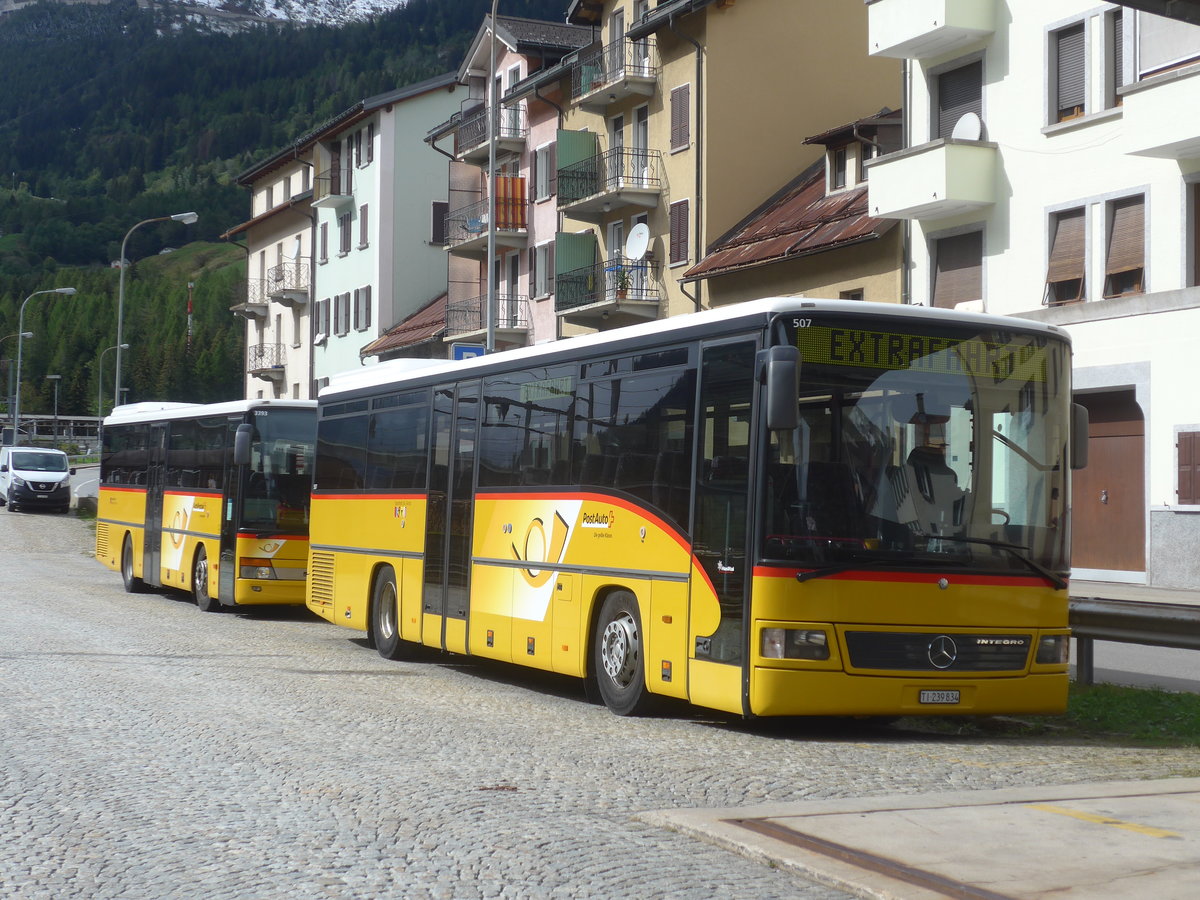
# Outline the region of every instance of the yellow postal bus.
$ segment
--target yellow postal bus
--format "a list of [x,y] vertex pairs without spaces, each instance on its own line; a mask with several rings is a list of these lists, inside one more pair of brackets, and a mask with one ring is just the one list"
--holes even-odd
[[308,551],[309,504],[315,439],[316,405],[314,401],[248,400],[206,405],[143,403],[119,407],[104,420],[95,554],[108,568],[121,571],[126,591],[138,591],[147,585],[191,591],[201,610],[212,611],[231,606],[303,603]]
[[388,363],[338,378],[320,395],[308,607],[332,622],[367,632],[380,654],[397,659],[418,644],[577,676],[617,714],[639,713],[661,695],[741,715],[1051,712],[1064,709],[1067,685],[1070,467],[1083,459],[1086,418],[1070,401],[1071,350],[1065,332],[1033,322],[934,309],[837,301],[774,298],[460,362]]

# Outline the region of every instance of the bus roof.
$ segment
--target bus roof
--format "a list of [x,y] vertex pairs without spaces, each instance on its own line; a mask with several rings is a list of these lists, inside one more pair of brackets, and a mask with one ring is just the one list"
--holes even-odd
[[125,424],[215,416],[242,414],[252,410],[273,408],[314,409],[317,403],[311,400],[273,399],[246,399],[207,404],[150,401],[118,406],[104,419],[104,425]]
[[1020,318],[912,305],[799,297],[775,297],[733,304],[718,308],[506,351],[499,355],[480,356],[465,360],[393,360],[336,374],[319,395],[322,399],[401,381],[416,375],[447,375],[457,380],[486,372],[496,367],[529,366],[552,362],[557,357],[575,358],[609,346],[616,350],[626,343],[637,345],[650,338],[670,339],[674,336],[698,336],[706,331],[725,333],[765,327],[775,315],[790,313],[851,313],[875,317],[901,317],[920,321],[1044,333],[1070,343],[1069,334],[1056,326]]

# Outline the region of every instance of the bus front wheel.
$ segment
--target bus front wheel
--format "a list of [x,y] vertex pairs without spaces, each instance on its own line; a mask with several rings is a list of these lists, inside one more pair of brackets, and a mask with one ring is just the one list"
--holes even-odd
[[198,607],[201,611],[208,612],[220,611],[220,604],[218,600],[210,596],[209,583],[209,569],[205,547],[199,547],[193,562],[192,581],[192,588],[193,596]]
[[645,714],[653,707],[653,699],[646,689],[644,665],[644,645],[639,606],[636,597],[630,592],[622,590],[609,594],[602,605],[593,640],[592,668],[599,694],[605,705],[615,714],[625,716]]
[[134,575],[133,543],[130,536],[126,535],[122,548],[121,565],[121,570],[124,587],[127,593],[141,593],[145,588],[144,580]]
[[377,652],[386,659],[397,660],[410,657],[410,648],[400,635],[398,595],[394,571],[389,568],[382,571],[377,577],[372,591],[371,614],[371,633]]

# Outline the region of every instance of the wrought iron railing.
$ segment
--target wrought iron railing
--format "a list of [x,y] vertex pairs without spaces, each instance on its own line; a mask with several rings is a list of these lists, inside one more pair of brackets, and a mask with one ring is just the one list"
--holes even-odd
[[597,194],[629,188],[652,190],[661,190],[661,151],[651,149],[618,147],[559,169],[557,181],[558,203],[560,207]]
[[618,81],[629,78],[653,78],[658,75],[657,49],[654,41],[648,38],[635,41],[623,38],[580,57],[572,72],[572,99],[576,100]]
[[[486,307],[486,295],[449,303],[446,310],[446,325],[447,337],[476,332],[483,330],[487,327]],[[531,326],[529,300],[527,296],[497,292],[495,297],[496,303],[495,327],[502,329],[517,330],[528,330]]]
[[280,343],[251,344],[248,348],[248,371],[254,372],[269,369],[279,369],[283,368],[285,361],[284,345]]
[[314,180],[313,195],[313,202],[317,202],[329,196],[344,196],[352,194],[353,184],[353,166],[343,162],[340,166],[328,168],[317,174]]
[[662,296],[661,267],[656,261],[649,259],[634,260],[623,256],[613,256],[604,262],[558,274],[555,283],[555,311],[563,311],[606,301],[610,302],[624,300],[648,302],[659,302]]
[[[488,137],[488,123],[486,109],[479,108],[468,115],[465,115],[455,134],[455,154],[460,155],[486,144]],[[520,140],[527,136],[528,130],[525,110],[522,106],[499,107],[496,119],[496,140]]]
[[[528,202],[525,191],[525,178],[516,176],[498,176],[496,180],[497,187],[496,206],[496,230],[506,232],[524,231],[527,227]],[[489,207],[489,201],[485,199],[447,213],[445,221],[445,237],[447,246],[454,246],[487,234]]]
[[310,259],[299,257],[293,260],[276,265],[267,270],[267,283],[270,294],[274,295],[279,293],[296,291],[307,292],[310,284]]

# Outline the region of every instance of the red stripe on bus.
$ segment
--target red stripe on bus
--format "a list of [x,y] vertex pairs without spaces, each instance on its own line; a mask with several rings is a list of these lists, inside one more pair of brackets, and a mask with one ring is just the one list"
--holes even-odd
[[147,489],[143,486],[113,486],[105,485],[100,487],[101,491],[121,492],[140,493],[145,493]]
[[[852,569],[825,576],[829,580],[847,580],[872,582],[933,583],[944,577],[956,585],[1041,587],[1049,583],[1045,578],[1026,576],[998,576],[976,575],[939,571],[935,572],[876,572]],[[818,570],[816,569],[763,566],[755,566],[752,575],[759,578],[794,578],[799,574]]]
[[224,495],[220,492],[206,491],[164,490],[164,496],[202,497],[209,498],[220,498]]
[[281,534],[262,534],[252,531],[238,531],[236,537],[244,539],[280,540],[309,543],[309,537],[305,535]]
[[425,493],[386,494],[382,493],[372,494],[325,492],[312,493],[312,501],[332,499],[345,500],[353,499],[364,500],[419,500],[427,498]]

